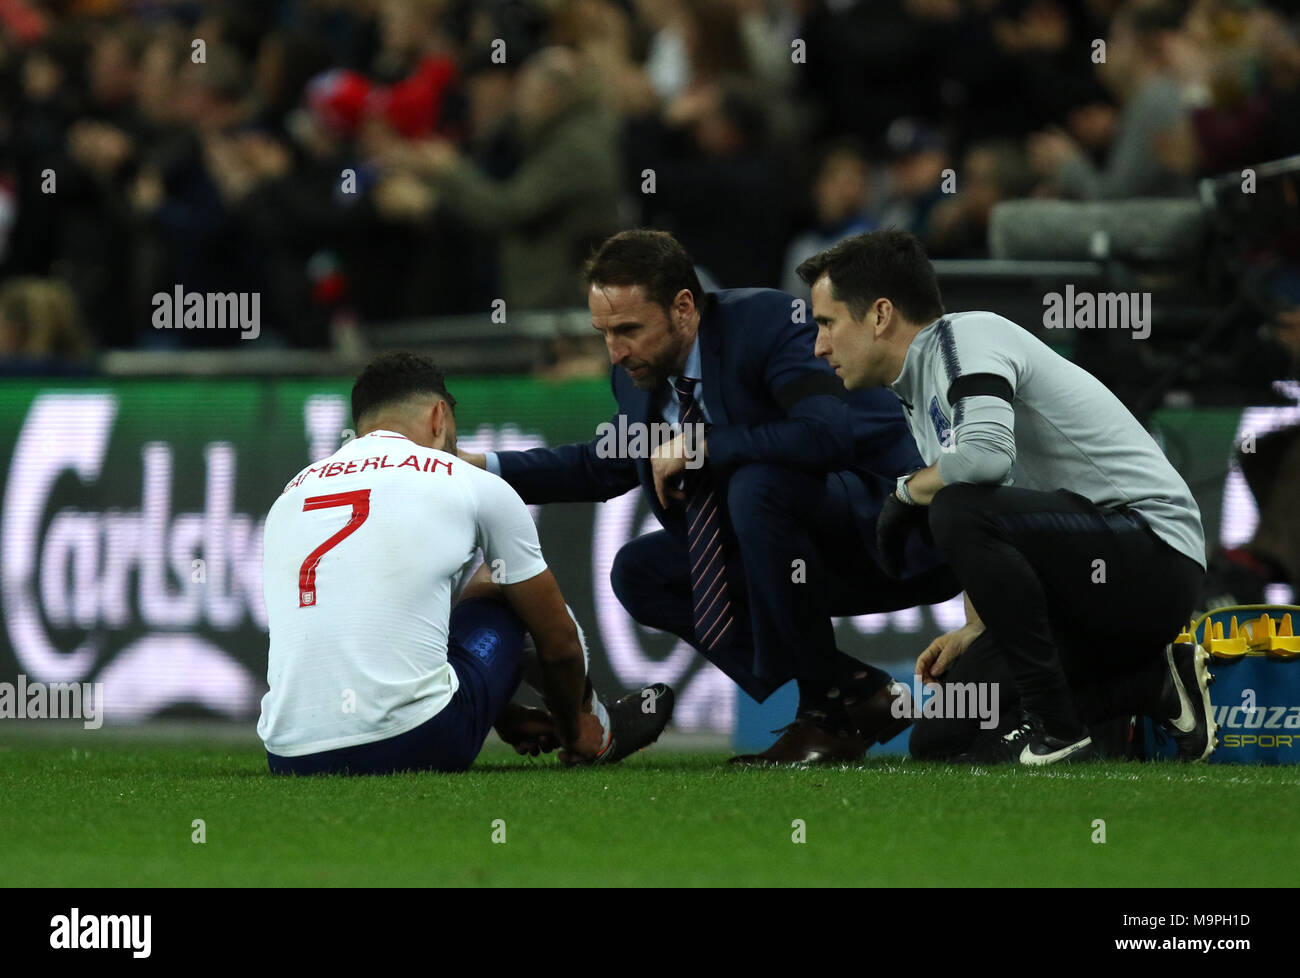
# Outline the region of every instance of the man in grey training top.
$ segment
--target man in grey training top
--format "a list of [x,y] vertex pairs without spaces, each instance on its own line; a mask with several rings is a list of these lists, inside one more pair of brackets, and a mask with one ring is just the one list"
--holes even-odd
[[918,757],[1046,764],[1089,756],[1095,750],[1087,726],[1124,715],[1145,714],[1164,725],[1186,759],[1205,759],[1213,749],[1205,652],[1194,644],[1173,644],[1192,611],[1205,568],[1204,539],[1198,508],[1186,484],[1131,413],[1095,377],[1061,357],[1018,325],[989,312],[945,313],[933,268],[915,236],[891,228],[855,236],[804,262],[797,272],[812,288],[817,355],[827,360],[849,389],[887,385],[900,398],[926,468],[902,477],[880,514],[876,533],[887,572],[911,534],[927,525],[965,590],[968,624],[932,642],[917,660],[917,671],[924,681],[999,683],[1004,716],[996,729],[981,731],[979,718],[924,718],[915,726],[910,749]]

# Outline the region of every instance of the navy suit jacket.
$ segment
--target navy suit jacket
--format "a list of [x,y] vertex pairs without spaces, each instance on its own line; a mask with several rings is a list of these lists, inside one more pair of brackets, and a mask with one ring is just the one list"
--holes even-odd
[[[814,355],[815,324],[800,321],[791,295],[772,289],[734,289],[709,293],[703,303],[699,328],[703,402],[713,422],[707,440],[709,464],[722,491],[729,471],[750,463],[769,463],[806,471],[843,474],[863,534],[874,550],[874,534],[869,533],[885,494],[899,475],[924,467],[896,397],[883,387],[849,393],[829,365]],[[639,486],[664,529],[682,536],[686,529],[681,505],[665,510],[658,504],[648,458],[602,458],[597,454],[598,437],[587,443],[498,453],[501,476],[529,503],[606,500]],[[611,387],[618,406],[613,425],[660,422],[659,408],[667,391],[640,391],[621,367],[611,368]]]

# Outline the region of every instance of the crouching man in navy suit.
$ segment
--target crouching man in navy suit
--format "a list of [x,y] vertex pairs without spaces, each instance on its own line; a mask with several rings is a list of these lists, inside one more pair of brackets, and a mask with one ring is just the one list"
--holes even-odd
[[610,571],[613,591],[636,622],[682,636],[759,702],[794,677],[800,690],[797,716],[767,752],[733,758],[733,763],[790,764],[856,762],[872,744],[894,737],[911,721],[892,716],[891,705],[898,693],[888,674],[837,649],[830,617],[891,610],[949,599],[960,590],[947,565],[919,536],[909,540],[898,578],[882,571],[876,551],[876,516],[898,477],[923,466],[896,399],[879,388],[849,393],[829,366],[814,355],[815,330],[788,294],[763,288],[703,292],[690,257],[671,234],[633,229],[610,237],[587,264],[588,298],[594,327],[604,335],[612,364],[611,387],[619,408],[611,423],[615,432],[668,423],[677,434],[648,451],[612,450],[609,436],[583,444],[463,457],[500,475],[529,503],[606,500],[640,486],[663,529],[632,540],[619,551]]

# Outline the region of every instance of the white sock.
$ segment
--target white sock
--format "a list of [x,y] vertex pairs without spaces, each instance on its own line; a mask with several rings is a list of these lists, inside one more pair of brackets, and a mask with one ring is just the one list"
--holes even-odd
[[[523,671],[525,683],[540,696],[544,696],[542,673],[534,642],[531,633],[526,632],[523,647]],[[593,688],[591,703],[591,712],[600,722],[605,733],[605,741],[602,747],[602,751],[608,747],[611,737],[609,718],[606,709]],[[570,607],[566,603],[566,611],[575,625],[583,653],[585,670],[589,673],[589,650],[584,630]]]

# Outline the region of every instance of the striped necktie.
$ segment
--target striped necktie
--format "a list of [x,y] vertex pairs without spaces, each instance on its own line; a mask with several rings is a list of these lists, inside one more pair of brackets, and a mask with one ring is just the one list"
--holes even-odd
[[[686,489],[688,494],[686,506],[688,547],[691,572],[695,637],[701,646],[710,650],[721,647],[728,639],[734,624],[733,606],[728,593],[723,529],[712,478],[707,468],[702,468],[687,478]],[[704,416],[694,397],[695,379],[680,377],[674,379],[673,386],[679,398],[681,426],[704,423]]]

